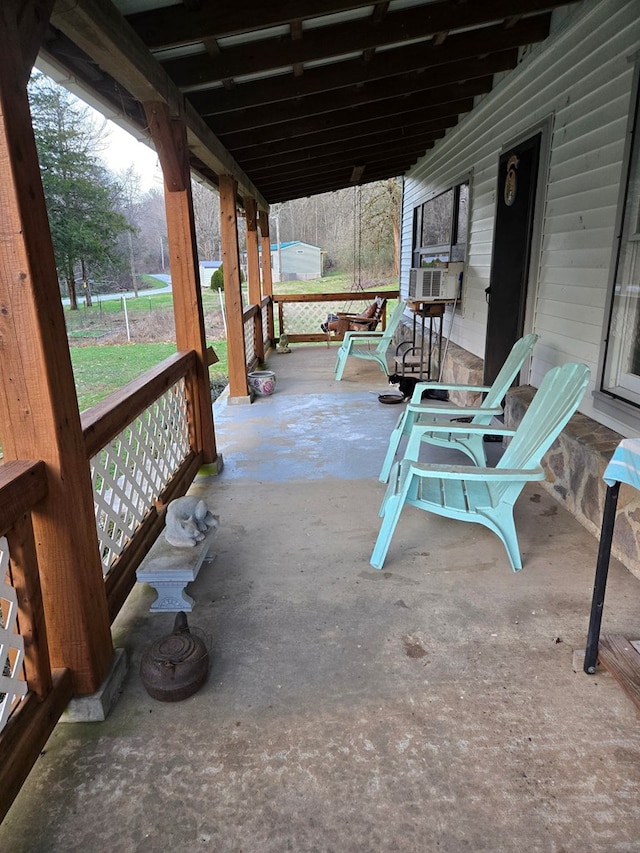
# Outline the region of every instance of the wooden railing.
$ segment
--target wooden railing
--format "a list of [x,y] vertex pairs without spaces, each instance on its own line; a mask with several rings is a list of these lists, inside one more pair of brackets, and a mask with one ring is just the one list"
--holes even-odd
[[193,426],[190,420],[190,382],[195,369],[195,352],[174,354],[81,415],[87,455],[91,466],[97,534],[111,619],[115,618],[136,581],[135,571],[162,529],[164,508],[173,499],[185,493],[202,464],[202,454],[196,450]]
[[259,306],[257,304],[250,306],[244,310],[243,315],[245,350],[245,363],[248,370],[253,369],[258,363],[263,361],[268,350],[273,344],[274,334],[273,300],[269,297],[263,297]]
[[71,673],[66,669],[52,669],[49,657],[46,628],[31,515],[47,493],[46,469],[44,463],[15,461],[0,466],[0,602],[1,609],[0,630],[0,790],[0,822],[6,814],[72,695]]
[[[286,334],[290,342],[319,342],[327,340],[327,335],[321,330],[321,325],[326,319],[328,314],[341,312],[360,313],[377,295],[389,300],[398,299],[399,290],[382,290],[368,291],[310,294],[273,295],[273,301],[277,308],[277,322],[275,332],[276,339],[280,334]],[[385,308],[381,328],[384,328],[387,313]],[[333,334],[331,340],[341,340],[342,336]]]

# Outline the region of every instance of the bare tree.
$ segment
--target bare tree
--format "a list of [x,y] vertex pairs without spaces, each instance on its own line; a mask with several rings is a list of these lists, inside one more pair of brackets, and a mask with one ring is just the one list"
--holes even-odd
[[221,259],[220,207],[218,194],[206,186],[198,182],[192,181],[192,191],[198,253],[201,260],[214,260]]

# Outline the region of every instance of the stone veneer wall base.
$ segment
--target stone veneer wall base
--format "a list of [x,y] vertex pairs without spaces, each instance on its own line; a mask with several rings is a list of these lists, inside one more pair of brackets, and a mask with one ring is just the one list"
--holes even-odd
[[[599,540],[606,489],[602,478],[607,464],[623,436],[580,413],[576,413],[570,420],[563,432],[544,457],[543,463],[548,479],[541,485],[576,517],[578,521]],[[640,493],[624,484],[620,489],[611,555],[621,561],[635,576],[640,577]],[[508,392],[505,407],[505,426],[517,428],[536,391],[532,386],[518,386]]]

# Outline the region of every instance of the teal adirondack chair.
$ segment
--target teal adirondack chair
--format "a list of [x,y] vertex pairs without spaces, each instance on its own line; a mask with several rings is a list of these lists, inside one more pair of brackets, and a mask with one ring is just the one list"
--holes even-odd
[[[538,338],[534,333],[517,340],[503,366],[491,386],[462,385],[439,383],[417,383],[411,399],[400,416],[390,436],[389,443],[379,478],[381,482],[387,482],[402,437],[408,435],[416,424],[421,426],[446,423],[450,417],[472,417],[471,426],[489,425],[494,415],[502,414],[502,401],[526,359],[531,353]],[[422,440],[435,445],[458,449],[467,454],[479,466],[487,465],[482,432],[457,430],[450,431],[424,431]],[[422,392],[427,389],[434,390],[481,392],[486,394],[481,404],[475,407],[436,405],[420,402]]]
[[341,380],[348,356],[376,361],[385,375],[388,376],[388,368],[386,354],[406,307],[405,303],[400,300],[389,319],[385,330],[376,332],[365,332],[347,331],[338,352],[335,367],[335,380]]
[[[472,466],[443,466],[416,462],[423,431],[430,430],[450,430],[451,426],[413,426],[405,458],[394,466],[380,511],[382,522],[370,562],[374,568],[381,569],[403,507],[408,504],[441,516],[482,524],[497,534],[504,543],[513,571],[521,570],[522,563],[513,515],[514,504],[528,481],[545,480],[545,474],[541,465],[542,457],[558,436],[582,400],[589,380],[589,369],[583,364],[570,363],[551,369],[544,378],[517,430],[476,428],[477,432],[514,436],[495,468],[483,468]],[[465,425],[461,430],[470,429]]]

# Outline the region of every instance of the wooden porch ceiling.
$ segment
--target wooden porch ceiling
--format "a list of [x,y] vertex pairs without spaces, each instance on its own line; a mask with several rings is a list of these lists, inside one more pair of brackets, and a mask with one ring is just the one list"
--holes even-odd
[[365,3],[360,0],[281,0],[277,3],[249,0],[222,3],[211,0],[113,0],[57,0],[43,50],[55,63],[141,130],[146,124],[142,102],[161,99],[187,120],[192,168],[214,184],[223,171],[237,177],[240,195],[252,194],[261,206],[403,174],[474,106],[474,98],[490,91],[496,75],[516,67],[521,48],[541,41],[548,36],[552,10],[578,0],[389,0]]

